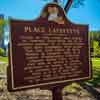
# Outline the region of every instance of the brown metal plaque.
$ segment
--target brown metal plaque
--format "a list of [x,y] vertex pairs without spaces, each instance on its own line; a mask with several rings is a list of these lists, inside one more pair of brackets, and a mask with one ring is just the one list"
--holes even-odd
[[40,17],[33,21],[29,21],[13,20],[13,18],[10,22],[11,31],[10,38],[9,57],[8,78],[8,89],[11,91],[24,89],[29,88],[41,87],[50,86],[48,87],[54,86],[57,84],[62,85],[60,84],[66,83],[69,81],[74,81],[79,80],[90,79],[91,77],[90,56],[89,41],[88,34],[88,25],[81,25],[72,23],[67,19],[63,10],[59,5],[55,4],[49,4],[44,7],[44,8]]

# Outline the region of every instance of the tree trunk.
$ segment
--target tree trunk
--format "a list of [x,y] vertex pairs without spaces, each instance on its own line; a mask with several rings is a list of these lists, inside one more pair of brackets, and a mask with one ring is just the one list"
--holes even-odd
[[68,2],[66,4],[64,9],[66,13],[67,13],[73,2],[73,0],[68,0]]

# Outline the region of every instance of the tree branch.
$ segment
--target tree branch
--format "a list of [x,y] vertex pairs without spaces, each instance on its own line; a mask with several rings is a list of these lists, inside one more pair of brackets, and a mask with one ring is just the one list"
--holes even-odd
[[73,0],[68,0],[68,2],[66,4],[64,9],[66,13],[67,13],[73,2]]
[[52,0],[57,3],[58,3],[58,0]]

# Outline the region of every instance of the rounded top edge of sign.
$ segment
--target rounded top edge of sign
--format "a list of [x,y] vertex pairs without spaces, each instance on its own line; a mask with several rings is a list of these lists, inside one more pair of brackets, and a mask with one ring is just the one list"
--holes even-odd
[[85,26],[88,27],[89,25],[90,24],[85,24],[75,23],[69,20],[69,18],[67,18],[65,10],[57,3],[53,2],[54,3],[47,3],[42,9],[40,13],[39,17],[38,17],[33,20],[27,20],[23,19],[25,20],[21,19],[15,19],[11,18],[8,20],[13,21],[18,21],[16,22],[20,21],[18,22],[22,21],[25,22],[23,21],[28,22],[32,22],[30,21],[35,22],[39,20],[39,19],[43,20],[41,19],[46,19],[44,20],[50,22],[51,21],[61,25],[65,24],[66,26],[66,24],[75,25]]

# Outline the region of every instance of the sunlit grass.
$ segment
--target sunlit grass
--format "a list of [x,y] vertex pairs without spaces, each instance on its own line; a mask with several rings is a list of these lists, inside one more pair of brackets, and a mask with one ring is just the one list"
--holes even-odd
[[92,63],[93,67],[99,68],[100,70],[100,58],[92,58]]
[[3,62],[8,63],[8,57],[4,57],[0,56],[0,62]]
[[99,87],[100,85],[100,58],[92,58],[92,73],[93,71],[92,75],[93,73],[93,78],[91,80],[87,81],[95,87]]

